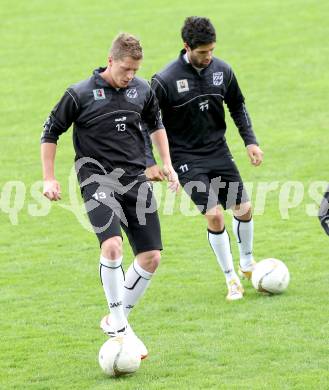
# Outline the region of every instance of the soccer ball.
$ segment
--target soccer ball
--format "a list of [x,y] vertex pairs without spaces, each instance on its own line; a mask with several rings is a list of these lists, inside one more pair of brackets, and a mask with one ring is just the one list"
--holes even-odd
[[289,271],[285,264],[281,261],[273,258],[269,258],[261,261],[256,264],[255,268],[252,273],[252,284],[257,291],[264,292],[275,294],[279,294],[283,292],[288,286],[290,278]]
[[117,336],[109,339],[104,343],[100,349],[99,354],[99,363],[104,373],[110,376],[114,377],[123,375],[133,373],[137,371],[140,365],[141,361],[141,355],[134,346],[129,343],[129,338],[122,336]]

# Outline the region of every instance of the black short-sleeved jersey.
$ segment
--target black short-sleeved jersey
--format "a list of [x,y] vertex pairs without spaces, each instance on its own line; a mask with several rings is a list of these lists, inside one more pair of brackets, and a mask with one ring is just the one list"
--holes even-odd
[[[100,68],[95,70],[90,78],[73,85],[67,89],[61,99],[51,112],[44,126],[41,142],[56,143],[60,135],[64,132],[74,123],[73,139],[76,156],[76,160],[85,157],[95,159],[98,164],[89,163],[84,165],[78,172],[78,176],[80,183],[93,173],[104,174],[104,170],[109,172],[116,168],[123,168],[126,176],[131,177],[143,174],[145,167],[146,154],[144,137],[142,131],[142,123],[146,123],[149,134],[163,127],[158,103],[153,91],[145,80],[135,77],[126,88],[116,89],[110,86],[99,74],[106,68]],[[100,168],[99,163],[104,169]]]
[[230,66],[218,58],[213,58],[210,65],[198,72],[184,57],[186,51],[182,50],[178,59],[172,62],[153,76],[151,85],[157,96],[162,113],[163,122],[167,132],[173,163],[182,163],[190,160],[207,158],[211,156],[216,156],[220,147],[225,141],[226,124],[223,103],[225,102],[245,144],[258,144],[253,131],[251,122],[244,103],[244,99],[235,76]]

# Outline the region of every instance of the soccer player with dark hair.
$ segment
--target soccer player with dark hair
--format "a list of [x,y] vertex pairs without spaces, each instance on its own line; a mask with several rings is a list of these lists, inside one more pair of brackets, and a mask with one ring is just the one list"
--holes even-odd
[[151,85],[158,99],[170,146],[171,157],[181,184],[207,220],[208,228],[208,240],[225,275],[228,288],[227,300],[235,300],[243,298],[243,288],[234,269],[229,236],[225,228],[223,213],[218,206],[233,210],[233,228],[240,252],[240,275],[249,279],[255,264],[253,253],[253,223],[251,205],[240,175],[225,139],[226,126],[224,110],[224,103],[226,104],[243,140],[252,165],[259,166],[263,158],[263,154],[257,142],[243,96],[232,68],[225,62],[213,56],[213,52],[216,46],[216,31],[209,19],[201,17],[188,17],[185,21],[181,33],[184,45],[178,59],[170,63],[162,70],[154,75]]
[[[142,358],[147,356],[147,350],[131,329],[127,320],[129,313],[147,288],[160,260],[160,252],[162,248],[160,226],[151,185],[144,173],[146,166],[146,153],[142,127],[145,123],[153,143],[157,146],[163,165],[161,174],[168,179],[171,190],[178,190],[178,180],[170,159],[167,136],[162,123],[159,107],[153,91],[145,80],[135,77],[143,56],[139,40],[128,34],[120,34],[113,42],[109,55],[107,67],[96,69],[91,77],[69,87],[51,113],[44,126],[44,130],[41,140],[41,153],[44,183],[44,196],[53,201],[59,200],[61,195],[60,186],[54,175],[54,167],[57,139],[73,124],[73,141],[76,154],[75,165],[82,194],[90,221],[97,235],[101,248],[99,273],[110,311],[101,321],[101,329],[110,336],[123,335],[130,338],[139,346]],[[122,235],[120,225],[125,231],[136,257],[124,276],[122,266]]]

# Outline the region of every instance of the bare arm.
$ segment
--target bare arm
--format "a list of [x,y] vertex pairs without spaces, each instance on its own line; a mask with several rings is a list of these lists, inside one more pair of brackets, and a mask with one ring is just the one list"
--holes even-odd
[[60,185],[55,178],[54,168],[56,151],[57,145],[54,143],[48,143],[46,142],[41,144],[41,158],[43,175],[44,185],[43,191],[43,195],[47,197],[49,200],[56,201],[61,199],[60,195],[61,193]]
[[142,129],[142,133],[144,138],[145,144],[146,164],[146,168],[145,173],[149,180],[154,181],[161,181],[165,180],[165,177],[160,167],[158,166],[153,154],[152,148],[152,144],[150,138],[150,136],[148,132],[146,124],[143,124]]
[[[161,171],[169,182],[169,186],[173,191],[177,191],[179,186],[178,179],[177,175],[172,166],[169,150],[169,146],[166,132],[162,124],[161,115],[158,103],[154,93],[151,89],[149,98],[143,110],[143,115],[142,117],[146,125],[150,135],[152,142],[158,150],[163,164],[162,170],[159,170],[156,165],[154,168],[157,178],[162,179]],[[147,174],[151,172],[146,172]]]
[[158,151],[163,164],[163,173],[166,177],[169,182],[169,186],[173,191],[177,191],[179,186],[178,179],[177,175],[173,168],[170,156],[169,147],[168,141],[165,129],[159,129],[151,134],[151,138],[153,143],[156,147]]
[[157,130],[151,134],[151,138],[154,145],[156,146],[163,164],[164,165],[172,165],[169,150],[169,146],[167,137],[165,129],[160,129],[158,130]]

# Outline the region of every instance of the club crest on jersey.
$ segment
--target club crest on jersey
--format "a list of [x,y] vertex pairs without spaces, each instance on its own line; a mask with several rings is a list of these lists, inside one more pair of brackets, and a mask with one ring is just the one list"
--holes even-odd
[[221,85],[223,82],[223,72],[216,72],[214,73],[213,74],[213,84],[217,86]]
[[102,100],[106,98],[105,95],[104,89],[94,89],[93,92],[94,96],[94,100]]
[[189,87],[187,79],[181,79],[183,80],[179,80],[175,81],[177,82],[177,89],[179,93],[180,93],[184,92],[189,91]]
[[129,98],[130,98],[134,99],[137,98],[138,95],[137,90],[136,88],[130,88],[132,89],[128,89],[126,92],[126,96]]

